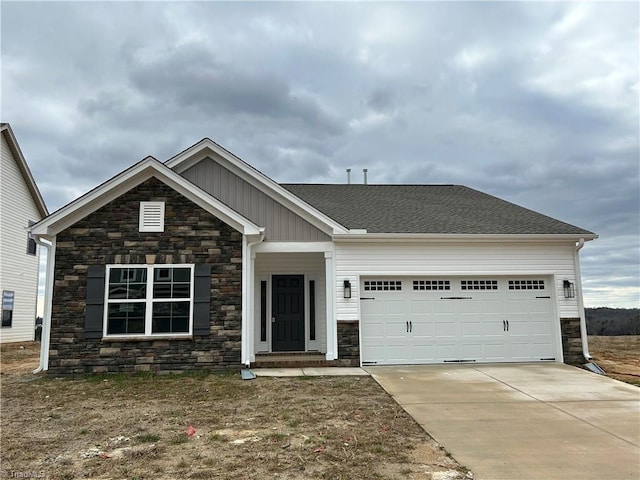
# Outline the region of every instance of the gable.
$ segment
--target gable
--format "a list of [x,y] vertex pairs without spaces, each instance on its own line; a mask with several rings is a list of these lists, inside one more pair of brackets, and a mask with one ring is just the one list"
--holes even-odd
[[153,158],[148,157],[132,167],[124,171],[50,215],[32,227],[32,231],[35,235],[52,236],[56,234],[105,205],[114,200],[136,186],[153,177],[163,183],[244,235],[258,235],[262,232],[259,227],[226,205],[195,186]]
[[213,159],[212,155],[203,159],[181,172],[181,175],[253,222],[265,228],[265,241],[327,241],[331,239],[328,235],[239,176],[229,170]]
[[[0,175],[2,179],[2,188],[6,195],[6,190],[12,188],[12,193],[28,192],[30,202],[37,211],[37,214],[33,216],[34,220],[46,216],[48,212],[42,197],[16,139],[9,124],[3,123],[0,127],[2,141]],[[12,175],[13,181],[9,188],[7,185],[7,173],[15,169],[18,170],[22,181],[17,180],[18,175]]]

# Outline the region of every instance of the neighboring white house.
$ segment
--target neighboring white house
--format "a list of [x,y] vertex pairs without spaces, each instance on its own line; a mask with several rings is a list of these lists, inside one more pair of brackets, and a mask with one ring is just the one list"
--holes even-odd
[[0,293],[2,297],[2,321],[0,331],[0,343],[34,340],[39,266],[39,249],[34,239],[28,234],[27,227],[49,214],[13,132],[9,124],[1,123],[0,204]]

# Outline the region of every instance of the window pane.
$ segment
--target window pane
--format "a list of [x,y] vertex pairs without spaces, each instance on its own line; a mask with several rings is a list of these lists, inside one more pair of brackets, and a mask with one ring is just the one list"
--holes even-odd
[[171,285],[167,283],[156,283],[153,288],[154,294],[154,298],[171,298]]
[[145,322],[145,304],[137,302],[135,303],[112,303],[108,305],[107,322],[107,334],[144,334]]
[[171,270],[173,269],[167,268],[158,268],[154,269],[154,280],[156,283],[161,282],[170,282],[171,280]]
[[189,268],[174,268],[173,271],[173,281],[176,282],[190,282],[190,277],[191,269]]
[[189,329],[189,320],[190,306],[189,302],[155,302],[153,306],[152,333],[188,333]]
[[173,298],[189,298],[190,294],[190,286],[187,282],[187,284],[174,284],[173,287]]
[[146,268],[113,268],[110,270],[108,294],[110,299],[140,299],[146,297]]

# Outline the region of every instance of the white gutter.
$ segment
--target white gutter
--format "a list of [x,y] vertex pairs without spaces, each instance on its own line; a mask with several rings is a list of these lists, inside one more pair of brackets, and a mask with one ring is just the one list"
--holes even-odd
[[363,233],[359,230],[352,230],[351,233],[335,233],[333,236],[334,241],[347,242],[400,242],[404,243],[433,241],[460,242],[490,242],[521,241],[538,242],[543,241],[548,242],[585,241],[597,239],[597,235],[579,237],[573,234],[441,234],[411,233]]
[[263,242],[265,237],[264,228],[261,228],[258,240],[250,242],[243,241],[243,270],[242,313],[242,332],[241,363],[248,368],[250,364],[251,350],[251,344],[253,341],[253,316],[251,312],[253,312],[253,297],[254,271],[252,247]]
[[574,261],[576,273],[576,286],[578,298],[578,305],[580,321],[580,326],[582,345],[582,350],[584,358],[589,362],[592,358],[588,349],[588,344],[585,313],[583,295],[581,271],[579,257],[579,252],[584,246],[585,242],[584,238],[580,238],[574,251]]
[[55,253],[56,241],[55,236],[51,242],[45,241],[39,236],[35,236],[35,240],[39,245],[47,250],[47,256],[45,276],[44,308],[43,315],[43,319],[41,337],[41,343],[40,360],[39,365],[32,373],[37,373],[48,370],[50,339],[52,303],[54,279]]

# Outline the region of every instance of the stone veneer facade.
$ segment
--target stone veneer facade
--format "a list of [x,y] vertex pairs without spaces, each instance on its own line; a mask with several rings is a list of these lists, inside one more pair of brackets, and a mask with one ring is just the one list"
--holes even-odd
[[359,326],[359,322],[357,320],[353,321],[339,321],[337,324],[338,350],[338,355],[337,366],[360,366]]
[[[58,234],[56,244],[55,282],[53,295],[49,373],[66,374],[149,371],[163,373],[241,367],[242,234],[207,212],[157,179],[151,178]],[[88,267],[92,265],[125,264],[211,264],[210,334],[180,339],[119,340],[85,338],[85,301]],[[157,232],[138,232],[139,205],[140,201],[165,201],[165,231]]]
[[560,321],[564,362],[571,365],[583,365],[586,361],[583,352],[582,345],[582,341],[580,325],[580,318],[561,318]]

